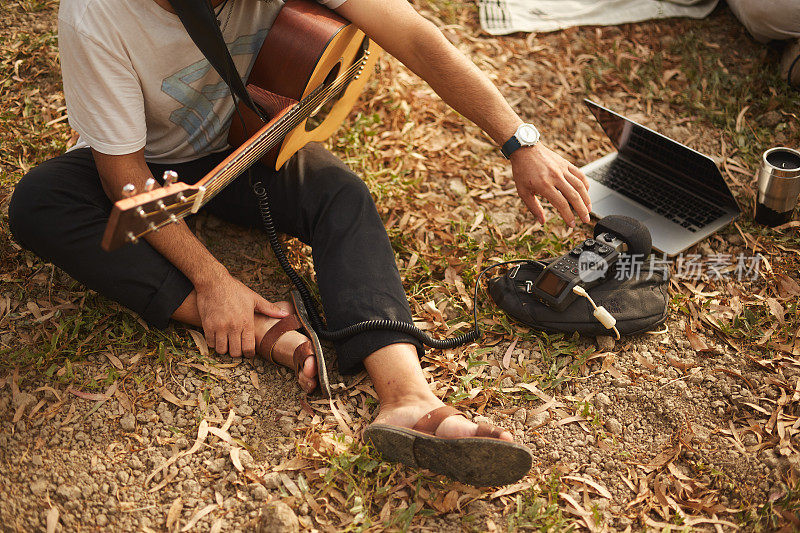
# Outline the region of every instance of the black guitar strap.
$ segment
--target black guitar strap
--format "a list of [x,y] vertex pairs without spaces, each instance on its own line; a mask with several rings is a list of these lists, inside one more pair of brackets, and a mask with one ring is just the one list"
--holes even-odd
[[212,66],[226,83],[234,95],[247,105],[251,109],[265,122],[269,120],[265,113],[252,99],[244,86],[225,42],[215,14],[207,0],[168,0],[190,37]]

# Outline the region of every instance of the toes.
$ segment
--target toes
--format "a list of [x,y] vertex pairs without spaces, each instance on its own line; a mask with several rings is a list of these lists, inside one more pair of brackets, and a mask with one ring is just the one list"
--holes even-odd
[[299,376],[299,382],[304,391],[308,393],[313,391],[317,386],[316,375],[317,377],[316,361],[314,356],[308,356],[304,362],[304,364]]
[[315,378],[317,374],[316,361],[315,356],[312,355],[306,358],[303,368],[302,372],[306,377],[311,378]]
[[502,440],[512,442],[514,441],[513,437],[511,433],[507,431],[503,431],[500,435],[499,438]]

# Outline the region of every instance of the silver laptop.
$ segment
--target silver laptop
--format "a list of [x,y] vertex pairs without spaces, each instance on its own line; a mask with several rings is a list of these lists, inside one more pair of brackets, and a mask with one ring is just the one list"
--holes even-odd
[[711,158],[638,124],[591,101],[584,100],[617,150],[581,168],[590,180],[589,196],[592,202],[592,214],[599,218],[614,214],[630,216],[645,224],[651,232],[653,248],[670,256],[676,255],[735,220],[741,211],[717,166]]

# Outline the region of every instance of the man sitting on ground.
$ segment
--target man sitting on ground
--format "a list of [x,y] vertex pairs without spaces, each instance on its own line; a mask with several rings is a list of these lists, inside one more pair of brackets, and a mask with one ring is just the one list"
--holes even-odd
[[[228,90],[190,39],[167,0],[61,0],[59,15],[59,48],[70,123],[82,138],[77,148],[39,165],[18,182],[9,209],[10,229],[21,244],[96,291],[132,309],[154,327],[165,327],[170,319],[202,327],[210,348],[234,357],[259,355],[296,370],[300,387],[309,392],[318,386],[316,359],[288,303],[271,303],[234,278],[181,221],[148,235],[144,241],[108,253],[99,245],[113,204],[129,182],[141,191],[150,177],[159,179],[165,170],[176,170],[181,180],[195,183],[232,151],[225,143],[234,105]],[[303,147],[279,172],[257,163],[252,172],[267,188],[277,229],[311,245],[320,293],[329,328],[337,329],[372,318],[413,322],[388,237],[367,187],[344,164],[316,143]],[[585,176],[573,165],[549,150],[515,113],[488,78],[404,0],[320,0],[365,31],[368,36],[429,83],[448,104],[481,127],[509,155],[519,196],[541,222],[545,216],[537,195],[549,200],[571,226],[575,221],[572,209],[587,223],[590,207]],[[477,425],[445,405],[431,391],[419,364],[422,347],[415,338],[393,331],[371,331],[335,343],[340,371],[345,374],[367,369],[380,401],[372,439],[384,457],[419,465],[477,486],[512,482],[527,474],[531,453],[501,429]],[[220,26],[243,77],[282,4],[255,0],[215,0]],[[206,207],[209,212],[237,224],[260,228],[259,206],[245,177],[226,186]]]

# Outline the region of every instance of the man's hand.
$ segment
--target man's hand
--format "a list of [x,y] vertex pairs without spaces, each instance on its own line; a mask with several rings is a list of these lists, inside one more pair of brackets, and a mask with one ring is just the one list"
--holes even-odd
[[540,142],[532,147],[524,147],[517,150],[511,155],[513,177],[520,197],[539,222],[545,224],[544,211],[537,195],[547,199],[557,210],[570,227],[575,227],[574,210],[583,222],[588,223],[591,203],[588,193],[589,182],[586,177],[577,167],[549,149]]
[[221,269],[201,282],[195,284],[197,307],[207,343],[220,354],[230,353],[234,358],[243,355],[253,357],[256,351],[254,327],[254,314],[258,313],[275,318],[287,317],[287,312],[259,295],[234,278],[225,269]]

